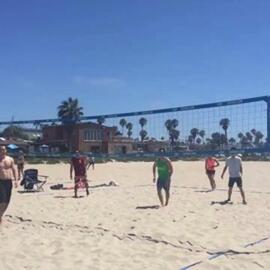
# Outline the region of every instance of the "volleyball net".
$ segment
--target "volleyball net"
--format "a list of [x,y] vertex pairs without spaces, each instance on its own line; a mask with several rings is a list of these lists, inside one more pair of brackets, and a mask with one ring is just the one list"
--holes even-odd
[[[192,152],[199,154],[208,151],[224,151],[234,149],[242,150],[246,152],[258,151],[261,152],[268,151],[270,131],[270,98],[267,96],[220,102],[154,110],[91,116],[82,116],[80,122],[88,122],[97,123],[102,126],[114,129],[114,137],[118,139],[118,142],[127,141],[132,145],[132,149],[118,154],[130,154],[139,153],[141,155],[158,152],[162,148],[168,153],[175,155],[179,155]],[[31,131],[33,140],[33,135],[42,140],[42,127],[49,125],[60,125],[60,119],[42,119],[37,120],[0,122],[3,131],[6,128],[11,126],[19,127],[26,131]],[[92,140],[97,140],[97,137],[93,137]]]

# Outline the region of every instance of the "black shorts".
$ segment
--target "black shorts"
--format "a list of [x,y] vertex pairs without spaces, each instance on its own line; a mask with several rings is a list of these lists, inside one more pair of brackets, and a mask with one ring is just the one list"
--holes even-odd
[[167,191],[171,190],[170,189],[170,186],[171,180],[169,176],[168,178],[164,180],[165,179],[162,179],[158,178],[157,183],[157,189],[159,192],[162,188]]
[[238,187],[242,187],[242,178],[240,177],[230,177],[229,180],[228,186],[231,187],[233,187],[235,183],[236,183]]
[[206,170],[206,174],[209,175],[215,175],[215,170]]
[[0,203],[9,203],[10,201],[12,190],[12,180],[1,180],[0,178]]

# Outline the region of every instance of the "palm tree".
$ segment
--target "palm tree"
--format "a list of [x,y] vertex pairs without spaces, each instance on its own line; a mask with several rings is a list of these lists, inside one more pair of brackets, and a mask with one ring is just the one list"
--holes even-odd
[[199,136],[196,140],[197,145],[198,144],[201,144],[202,140]]
[[238,138],[241,140],[244,136],[245,135],[241,132],[239,133],[238,134]]
[[211,136],[212,138],[212,142],[214,146],[216,146],[220,147],[222,139],[221,136],[222,135],[218,132],[214,132],[214,134],[213,132]]
[[257,146],[260,144],[260,140],[265,136],[261,133],[263,132],[257,131],[256,131],[254,144]]
[[199,134],[199,130],[196,128],[192,128],[190,131],[190,133],[192,137],[193,141],[191,142],[195,143],[195,140],[198,134]]
[[225,138],[226,139],[225,144],[227,144],[227,137],[228,139],[227,132],[228,128],[230,124],[230,120],[228,118],[224,118],[220,120],[219,124],[222,128],[224,130]]
[[169,138],[171,142],[171,147],[174,144],[175,140],[178,140],[180,133],[180,131],[175,128],[177,127],[179,123],[177,119],[168,119],[167,121],[166,119],[165,126],[168,132]]
[[78,99],[73,99],[70,97],[69,96],[68,100],[62,102],[62,104],[58,106],[58,116],[63,124],[67,124],[71,123],[73,124],[80,121],[80,118],[83,114],[82,110],[84,109],[81,107],[79,107]]
[[171,119],[168,119],[167,121],[166,119],[165,126],[169,134],[169,130],[170,131],[172,127],[172,123]]
[[132,133],[133,124],[130,122],[126,124],[126,127],[128,131],[127,133],[129,138],[131,137]]
[[228,141],[230,144],[234,145],[236,142],[235,138],[231,137]]
[[127,123],[126,119],[122,118],[119,122],[119,123],[122,128],[122,137],[124,134],[124,128],[125,128]]
[[246,132],[246,137],[250,144],[252,143],[253,137],[251,133],[250,132]]
[[141,141],[142,143],[147,136],[147,131],[142,129],[140,132]]
[[143,130],[143,128],[146,124],[147,123],[147,119],[143,117],[139,119],[139,123],[141,127],[141,130]]
[[146,124],[147,123],[147,119],[143,117],[139,119],[139,123],[141,127],[140,136],[141,137],[141,141],[143,142],[147,135],[147,130],[146,132],[143,128]]
[[179,121],[176,119],[172,119],[171,121],[171,125],[174,130],[179,124]]
[[105,120],[105,117],[103,116],[101,116],[97,118],[97,123],[100,125],[104,124]]
[[72,149],[72,136],[74,128],[76,123],[80,121],[80,118],[83,114],[82,109],[83,111],[83,107],[79,107],[79,103],[77,98],[73,99],[70,96],[67,100],[62,102],[58,107],[58,117],[61,121],[63,125],[64,125],[68,136],[68,148],[70,152]]
[[257,131],[256,130],[255,128],[251,129],[250,133],[251,132],[255,137]]
[[178,140],[178,139],[180,135],[180,131],[176,129],[171,129],[170,134],[171,145],[173,146],[175,141]]
[[192,144],[193,140],[193,138],[191,134],[190,136],[189,134],[188,139],[189,144]]
[[198,134],[199,134],[199,135],[202,139],[202,140],[204,144],[205,131],[204,130],[200,130]]

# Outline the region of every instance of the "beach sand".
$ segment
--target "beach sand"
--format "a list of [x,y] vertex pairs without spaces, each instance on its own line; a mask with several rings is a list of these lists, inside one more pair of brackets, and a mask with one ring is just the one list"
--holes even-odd
[[[52,190],[48,187],[54,184],[63,183],[65,187],[72,187],[72,183],[69,179],[69,164],[53,165],[27,165],[26,168],[37,168],[41,174],[50,176],[44,192],[34,193],[19,193],[14,189],[11,203],[6,213],[4,222],[0,229],[0,269],[10,270],[35,269],[58,270],[63,269],[120,270],[124,269],[141,270],[176,270],[197,262],[201,263],[187,269],[221,269],[225,270],[246,269],[250,270],[263,269],[270,269],[270,239],[255,243],[259,240],[270,236],[270,187],[269,174],[270,162],[243,162],[244,172],[243,180],[248,205],[242,205],[240,194],[235,186],[232,198],[233,204],[221,204],[227,197],[228,174],[223,181],[220,176],[224,163],[223,161],[216,174],[217,190],[209,193],[209,183],[204,171],[204,165],[202,161],[195,162],[173,161],[174,171],[172,179],[170,206],[159,208],[155,207],[159,204],[155,187],[152,181],[152,162],[113,162],[96,165],[95,170],[89,169],[88,174],[92,188],[87,198],[83,190],[79,192],[81,198],[73,199],[73,190]],[[98,186],[112,180],[119,183],[119,187],[100,187]],[[228,251],[220,256],[210,260],[211,254]],[[250,242],[255,244],[246,247]]]

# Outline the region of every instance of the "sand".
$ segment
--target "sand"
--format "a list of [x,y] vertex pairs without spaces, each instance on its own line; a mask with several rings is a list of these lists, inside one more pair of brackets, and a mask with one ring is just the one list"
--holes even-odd
[[[40,174],[48,175],[49,179],[44,192],[34,193],[19,193],[14,189],[11,203],[5,215],[4,223],[0,228],[0,269],[47,269],[80,269],[103,270],[108,269],[119,270],[123,269],[176,270],[197,262],[200,263],[188,269],[221,269],[225,270],[246,269],[270,269],[270,239],[259,240],[270,236],[270,187],[269,174],[270,162],[243,162],[244,170],[243,180],[248,205],[242,205],[240,194],[235,187],[232,198],[233,204],[221,204],[227,197],[227,178],[221,181],[220,176],[224,163],[216,170],[217,190],[209,193],[209,183],[204,171],[204,162],[173,162],[174,172],[172,179],[171,196],[169,207],[157,208],[159,204],[152,178],[152,162],[131,162],[127,163],[115,162],[96,165],[95,170],[89,169],[88,174],[92,188],[88,198],[83,190],[79,192],[80,198],[74,199],[72,190],[51,190],[50,186],[61,182],[66,187],[72,187],[72,183],[69,179],[69,168],[68,164],[52,165],[27,165],[26,168],[37,168]],[[112,180],[119,183],[119,187],[98,187]],[[212,254],[223,252],[217,257],[210,260]]]

